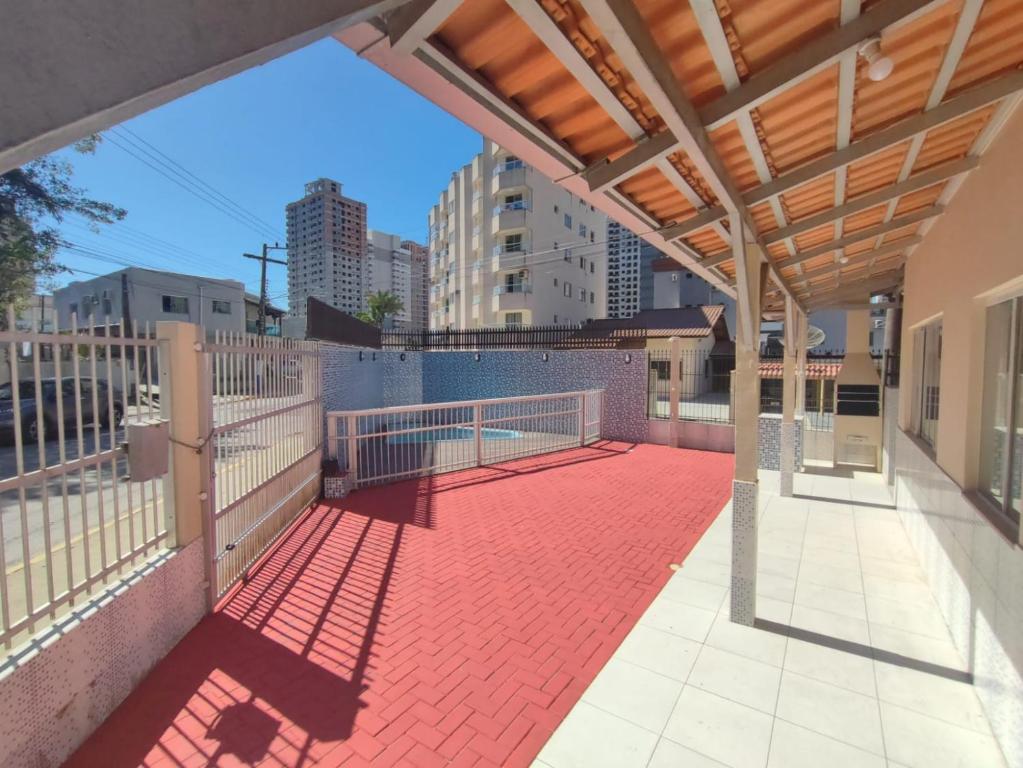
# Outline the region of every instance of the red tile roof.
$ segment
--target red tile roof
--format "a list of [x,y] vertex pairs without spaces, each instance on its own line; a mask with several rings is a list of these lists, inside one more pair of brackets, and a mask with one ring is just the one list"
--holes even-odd
[[[807,366],[807,379],[811,380],[830,379],[836,379],[842,366],[841,362],[818,362],[808,361]],[[762,361],[759,366],[759,373],[762,378],[783,378],[783,362],[779,361]]]

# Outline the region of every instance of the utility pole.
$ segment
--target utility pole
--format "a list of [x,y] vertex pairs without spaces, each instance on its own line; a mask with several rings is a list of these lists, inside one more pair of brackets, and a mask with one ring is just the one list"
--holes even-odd
[[244,257],[260,261],[261,263],[261,280],[259,310],[258,327],[258,335],[265,336],[266,326],[267,282],[266,272],[268,261],[277,264],[287,265],[287,261],[270,258],[267,253],[271,250],[287,250],[286,246],[280,246],[277,242],[273,246],[263,242],[261,255],[257,255],[245,253]]

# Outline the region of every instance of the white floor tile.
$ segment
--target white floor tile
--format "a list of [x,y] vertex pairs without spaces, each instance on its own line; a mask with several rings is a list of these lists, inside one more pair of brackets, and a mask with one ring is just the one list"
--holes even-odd
[[820,768],[825,765],[829,768],[885,768],[885,761],[881,756],[864,751],[826,736],[782,720],[776,720],[774,727],[768,764],[768,768]]
[[764,713],[687,685],[681,695],[664,733],[667,738],[733,768],[763,768],[767,761],[773,717]]
[[849,641],[868,646],[870,638],[867,622],[828,611],[824,611],[797,604],[793,608],[791,626],[805,629],[830,638]]
[[587,703],[581,700],[571,711],[541,751],[538,759],[554,768],[642,768],[646,766],[658,740],[657,735]]
[[726,611],[722,611],[716,619],[707,637],[706,644],[710,646],[724,650],[778,667],[782,666],[785,652],[786,638],[778,634],[730,622]]
[[726,587],[730,586],[731,572],[731,566],[727,563],[720,563],[712,560],[698,558],[691,555],[683,562],[679,572],[688,578],[706,582]]
[[956,670],[964,670],[966,667],[959,653],[950,640],[943,640],[900,630],[889,626],[870,622],[871,645],[877,651],[893,653],[913,659],[943,666]]
[[676,572],[662,590],[659,596],[689,605],[714,611],[716,612],[720,607],[728,588],[723,586],[689,578],[681,570]]
[[793,579],[797,577],[800,567],[800,559],[793,557],[785,557],[764,552],[758,552],[758,574],[771,574]]
[[945,639],[949,637],[948,628],[936,605],[922,605],[886,599],[870,595],[866,600],[869,622],[880,624],[938,639]]
[[663,738],[659,741],[647,768],[728,768],[726,765],[693,751],[674,742],[669,739]]
[[687,684],[770,714],[774,712],[780,680],[781,670],[773,666],[706,645],[702,650],[688,678]]
[[865,695],[876,696],[873,661],[857,654],[813,643],[790,638],[787,646],[784,668],[789,671]]
[[842,568],[820,563],[804,561],[798,573],[798,582],[806,581],[823,586],[849,591],[863,593],[862,575],[858,567],[856,569]]
[[823,586],[800,578],[795,593],[795,603],[820,610],[839,614],[863,621],[867,620],[866,604],[862,593],[855,592]]
[[880,662],[875,663],[879,699],[937,719],[986,734],[990,733],[988,722],[973,685],[927,672]]
[[682,682],[650,671],[629,662],[612,658],[601,671],[583,694],[582,700],[652,732],[661,733],[674,706],[682,687]]
[[702,646],[698,642],[652,627],[637,624],[621,644],[615,654],[614,658],[619,658],[665,676],[684,682],[690,671]]
[[756,594],[760,597],[765,597],[790,603],[794,601],[796,583],[795,579],[769,573],[762,573],[757,576]]
[[641,624],[672,633],[693,640],[703,642],[716,616],[716,612],[657,597],[640,619]]
[[877,699],[785,671],[783,673],[777,711],[777,717],[878,755],[883,755],[884,751]]
[[881,710],[888,757],[911,768],[1003,768],[1005,763],[1000,750],[992,737],[943,722],[882,701]]

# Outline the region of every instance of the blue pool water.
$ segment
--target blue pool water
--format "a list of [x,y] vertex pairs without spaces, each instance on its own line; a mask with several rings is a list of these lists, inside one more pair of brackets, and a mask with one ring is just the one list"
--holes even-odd
[[[471,439],[475,436],[473,429],[468,427],[448,427],[419,432],[390,436],[386,439],[388,444],[419,443]],[[506,440],[522,437],[522,433],[515,430],[491,428],[483,428],[481,431],[483,440]]]

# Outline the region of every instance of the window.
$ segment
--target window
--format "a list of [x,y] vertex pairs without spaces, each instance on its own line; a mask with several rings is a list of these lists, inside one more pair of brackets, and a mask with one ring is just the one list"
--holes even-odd
[[564,216],[564,221],[565,227],[571,230],[572,228],[572,219],[571,215],[566,213]]
[[162,304],[163,312],[173,314],[188,314],[189,310],[187,297],[167,295],[162,295]]
[[215,298],[212,302],[212,312],[215,314],[223,314],[227,315],[231,314],[231,302],[226,300],[216,300]]
[[939,412],[940,390],[941,336],[943,330],[939,320],[916,330],[914,336],[914,367],[916,384],[914,388],[915,395],[913,429],[932,449],[936,449],[937,425]]
[[555,324],[555,326],[558,322],[558,315],[556,314],[554,314],[553,319],[553,324]]
[[78,302],[73,302],[69,304],[69,315],[77,315],[78,311]]
[[589,270],[591,274],[595,274],[595,265],[593,261],[591,261],[589,266]]
[[580,236],[585,238],[587,234],[587,228],[585,224],[581,223],[580,222],[578,230]]
[[579,265],[581,269],[585,270],[586,266],[586,261],[584,257],[579,257]]
[[505,236],[504,243],[504,252],[509,253],[518,252],[522,251],[522,236],[521,232],[516,234],[512,234]]
[[1023,427],[1023,385],[1019,382],[1023,367],[1023,296],[993,305],[987,309],[986,316],[980,444],[980,466],[978,491],[1018,527],[1021,510],[1021,485],[1023,481],[1023,442],[1018,438],[1010,440],[1009,435],[1018,435]]
[[519,312],[510,312],[505,314],[505,327],[510,328],[521,327],[523,323],[523,313]]
[[589,299],[591,304],[595,304],[595,293],[591,291],[589,295]]
[[572,288],[571,283],[566,281],[563,285],[563,295],[566,297],[572,297]]
[[579,293],[579,297],[581,302],[584,303],[586,302],[586,290],[582,287],[580,287]]
[[558,278],[556,277],[553,278],[553,283],[554,287],[557,287],[559,283]]

